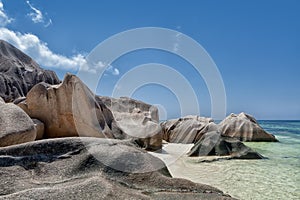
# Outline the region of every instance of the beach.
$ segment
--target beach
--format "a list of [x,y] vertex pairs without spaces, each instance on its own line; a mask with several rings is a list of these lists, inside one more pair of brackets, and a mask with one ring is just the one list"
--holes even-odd
[[168,167],[173,177],[189,179],[195,182],[207,184],[218,188],[235,198],[247,200],[260,199],[300,199],[300,121],[259,121],[261,126],[270,133],[274,134],[281,141],[276,143],[256,142],[246,142],[245,144],[249,146],[267,158],[260,160],[222,160],[211,162],[199,162],[200,158],[191,158],[184,155],[183,151],[188,151],[190,146],[183,144],[168,145],[165,149],[173,155],[182,155],[177,160],[170,163],[170,159],[166,160],[166,154],[155,154],[166,162],[169,162]]

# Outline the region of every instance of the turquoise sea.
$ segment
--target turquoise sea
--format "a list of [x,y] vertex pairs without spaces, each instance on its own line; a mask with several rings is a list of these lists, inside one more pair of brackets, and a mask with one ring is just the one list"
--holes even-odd
[[208,184],[216,187],[236,198],[245,200],[278,199],[300,200],[300,121],[259,121],[259,124],[267,131],[273,134],[281,141],[277,143],[255,142],[247,142],[246,144],[269,159],[257,160],[223,160],[207,163],[199,163],[194,158],[182,157],[168,167],[174,177],[186,178],[196,182]]

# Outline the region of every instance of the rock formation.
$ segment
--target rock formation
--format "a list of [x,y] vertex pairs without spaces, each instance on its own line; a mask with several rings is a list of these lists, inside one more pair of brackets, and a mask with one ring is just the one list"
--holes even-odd
[[[218,130],[219,126],[214,123],[212,119],[195,116],[187,116],[185,117],[171,120],[161,123],[162,128],[164,133],[163,138],[165,141],[173,143],[181,143],[185,144],[194,143],[193,147],[187,155],[192,157],[203,156],[226,156],[227,159],[260,159],[264,157],[245,145],[237,139],[232,138],[223,136]],[[212,159],[207,158],[208,161]]]
[[230,115],[222,121],[219,125],[219,130],[224,136],[236,138],[242,141],[254,141],[259,142],[257,141],[270,142],[276,142],[278,141],[275,137],[274,135],[268,133],[261,127],[259,125],[255,118],[245,113],[241,113],[237,115],[236,114],[232,114]]
[[175,143],[184,143],[182,144],[196,143],[206,132],[211,131],[216,129],[215,126],[216,126],[211,118],[207,118],[196,116],[187,116],[180,118],[166,121],[161,123],[161,124],[163,131],[163,139],[168,142]]
[[156,150],[161,149],[162,141],[161,129],[158,120],[158,113],[157,108],[139,101],[127,98],[114,99],[107,97],[101,97],[95,96],[79,78],[74,75],[67,74],[61,84],[57,85],[52,85],[40,83],[33,87],[27,95],[26,99],[22,98],[16,99],[15,102],[31,117],[39,120],[45,124],[45,138],[66,137],[78,136],[101,137],[120,139],[126,139],[131,138],[136,139],[140,146],[148,150]]
[[208,132],[204,134],[200,140],[195,144],[188,154],[188,156],[229,156],[230,158],[241,159],[261,159],[264,157],[251,149],[238,140],[237,139],[221,136],[221,133],[220,133],[216,131],[211,131],[213,132]]
[[162,139],[175,143],[195,143],[188,156],[220,156],[228,158],[249,159],[262,159],[261,155],[253,151],[238,140],[249,141],[277,141],[274,136],[265,132],[258,124],[254,118],[246,114],[232,115],[223,120],[219,126],[214,123],[212,119],[195,116],[189,116],[164,122],[159,124],[158,108],[133,99],[123,97],[118,99],[97,96],[75,75],[67,74],[61,84],[54,72],[41,69],[35,61],[8,43],[0,40],[0,178],[0,199],[176,199],[233,199],[216,188],[182,179],[173,179],[164,163],[159,159],[154,157],[139,147],[149,150],[159,150],[162,146]]
[[44,134],[45,130],[44,123],[37,119],[32,119],[33,122],[36,129],[36,140],[39,140],[44,138]]
[[137,138],[137,142],[147,150],[156,150],[161,149],[162,145],[162,131],[159,122],[158,109],[154,106],[147,104],[143,102],[128,98],[122,97],[118,99],[107,97],[99,97],[102,102],[111,110],[116,121],[119,127],[127,134],[129,138]]
[[51,85],[44,83],[39,83],[32,88],[27,95],[26,102],[21,102],[21,107],[28,113],[31,118],[37,119],[43,122],[45,126],[45,138],[67,137],[78,136],[101,137],[123,139],[127,138],[126,137],[116,124],[112,114],[108,108],[99,100],[95,96],[79,78],[74,75],[67,74],[61,84],[57,85]]
[[210,186],[199,184],[183,179],[171,178],[168,170],[162,161],[152,156],[145,151],[136,148],[131,144],[126,141],[91,138],[80,138],[65,138],[42,140],[0,149],[0,158],[1,176],[0,189],[1,199],[94,199],[200,199],[233,199],[219,190]]
[[30,118],[24,111],[17,106],[11,103],[4,103],[4,102],[0,96],[0,147],[1,147],[18,144],[27,142],[32,141],[34,141],[36,137],[36,130],[32,120]]
[[28,56],[10,44],[0,39],[0,95],[6,102],[10,102],[19,97],[26,96],[27,92],[35,85],[40,82],[45,82],[51,84],[57,84],[60,82],[55,72],[41,69],[37,63]]

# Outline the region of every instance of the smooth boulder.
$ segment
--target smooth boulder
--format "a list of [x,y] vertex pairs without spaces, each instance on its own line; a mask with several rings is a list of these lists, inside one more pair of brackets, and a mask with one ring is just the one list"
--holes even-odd
[[238,140],[237,139],[225,137],[221,135],[222,134],[217,131],[211,131],[213,132],[208,132],[204,134],[202,138],[194,145],[188,154],[188,156],[194,157],[205,156],[229,156],[226,158],[245,159],[260,159],[264,158],[263,156],[256,152],[251,149]]
[[36,130],[33,122],[29,116],[21,109],[17,106],[11,103],[4,103],[4,102],[0,97],[0,147],[8,146],[27,142],[34,141],[36,137]]
[[43,140],[0,149],[0,175],[1,179],[0,186],[0,199],[101,199],[205,199],[233,199],[219,190],[210,186],[196,183],[183,179],[171,178],[168,169],[161,160],[149,154],[145,151],[137,148],[132,144],[127,141],[113,140],[94,138],[80,138],[64,138]]
[[0,39],[0,96],[7,102],[11,102],[20,97],[24,97],[33,86],[40,82],[45,82],[51,84],[58,84],[60,81],[54,71],[46,70],[42,69],[34,60],[12,45]]
[[163,130],[163,139],[168,142],[175,143],[181,143],[186,144],[195,143],[199,140],[200,140],[203,135],[209,131],[215,130],[216,129],[216,125],[211,118],[207,118],[196,116],[187,116],[181,118],[169,120],[161,123],[161,126]]
[[219,125],[219,130],[222,134],[223,136],[236,138],[242,141],[264,142],[278,142],[274,135],[267,133],[258,123],[255,118],[248,114],[244,113],[241,113],[237,115],[236,114],[232,114],[225,118]]
[[153,151],[161,149],[162,145],[162,132],[161,127],[159,123],[158,109],[156,107],[140,101],[125,97],[118,98],[104,97],[99,96],[100,100],[111,110],[116,121],[118,126],[126,133],[128,138],[136,138],[137,140],[143,148]]
[[108,108],[99,100],[79,78],[73,75],[67,73],[62,83],[58,85],[51,85],[44,83],[39,83],[32,88],[27,95],[26,101],[21,101],[22,107],[28,113],[31,118],[37,119],[44,123],[45,127],[45,138],[82,136],[123,139],[126,137],[116,124],[112,114]]

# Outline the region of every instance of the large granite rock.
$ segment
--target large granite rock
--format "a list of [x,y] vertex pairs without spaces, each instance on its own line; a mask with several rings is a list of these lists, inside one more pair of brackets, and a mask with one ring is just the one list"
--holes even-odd
[[104,104],[111,110],[118,125],[128,136],[130,138],[136,138],[140,145],[141,146],[148,150],[156,150],[161,149],[162,145],[162,131],[159,122],[158,109],[154,106],[147,104],[143,102],[132,99],[125,97],[117,98],[119,99],[108,97],[99,97]]
[[132,144],[126,141],[91,138],[80,138],[64,138],[43,140],[10,147],[0,148],[0,199],[101,199],[192,199],[234,199],[224,194],[219,190],[206,185],[194,183],[188,180],[171,178],[167,168],[161,160],[152,156],[145,151],[138,149]]
[[256,152],[251,149],[238,140],[233,138],[223,137],[220,132],[215,131],[211,131],[213,132],[208,132],[204,134],[200,140],[195,144],[188,154],[188,156],[223,156],[229,156],[226,158],[245,159],[260,159],[264,158],[263,156]]
[[266,142],[275,142],[279,141],[275,138],[275,136],[266,132],[258,123],[255,119],[254,117],[245,113],[241,113],[237,115],[236,114],[232,114],[230,115],[222,121],[219,125],[219,130],[224,136],[236,138],[242,141],[253,141],[257,142],[261,141]]
[[182,144],[196,143],[203,135],[209,131],[215,130],[216,129],[216,125],[211,118],[207,118],[196,116],[186,116],[186,117],[175,119],[169,120],[161,123],[161,126],[163,130],[163,139],[168,142],[175,143],[184,143]]
[[7,103],[6,105],[0,96],[0,147],[23,143],[31,141],[34,141],[36,137],[36,130],[34,126],[33,122],[27,114],[21,109],[17,106],[11,103]]
[[55,72],[41,69],[37,63],[28,56],[10,44],[0,39],[0,96],[7,102],[13,101],[15,99],[22,96],[26,96],[27,92],[35,85],[40,82],[45,82],[51,84],[57,84],[60,82]]
[[[243,159],[260,159],[264,157],[245,145],[237,139],[232,138],[223,136],[221,134],[218,130],[219,126],[214,123],[212,119],[195,116],[185,116],[187,117],[166,121],[160,124],[164,131],[164,138],[167,142],[176,143],[181,143],[186,144],[193,143],[195,144],[187,155],[193,157],[205,157],[201,159],[204,161],[209,161],[223,159],[230,159],[234,158]],[[215,156],[213,159],[205,156]]]
[[44,83],[39,83],[32,88],[27,95],[26,101],[21,102],[21,107],[28,113],[31,118],[37,119],[43,122],[45,126],[45,137],[48,138],[62,137],[83,136],[124,139],[126,137],[116,124],[112,114],[108,108],[95,96],[79,78],[74,75],[67,74],[61,84],[57,85],[51,85]]

